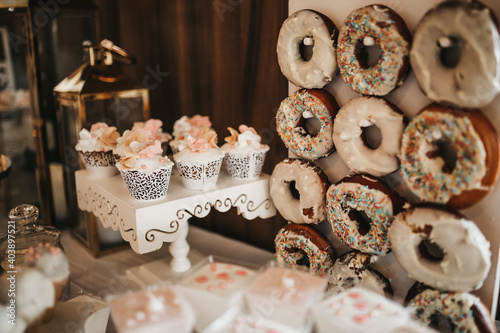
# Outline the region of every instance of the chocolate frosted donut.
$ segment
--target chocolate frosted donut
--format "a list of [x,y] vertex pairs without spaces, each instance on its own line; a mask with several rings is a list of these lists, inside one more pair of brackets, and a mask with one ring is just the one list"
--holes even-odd
[[402,208],[403,200],[384,183],[377,178],[367,175],[356,175],[346,177],[330,187],[327,193],[327,218],[331,225],[335,235],[350,247],[365,253],[380,255],[386,255],[390,249],[390,244],[387,235],[388,230],[393,218]]
[[[315,88],[322,88],[332,80],[338,69],[336,61],[336,52],[335,45],[338,32],[334,24],[329,18],[322,14],[312,10],[305,9],[294,13],[285,20],[280,30],[277,45],[277,53],[279,66],[284,76],[292,83],[297,86],[310,89]],[[308,46],[312,47],[312,54],[309,60],[302,50]]]
[[424,324],[441,332],[466,333],[466,332],[487,333],[497,333],[496,329],[490,313],[477,297],[471,294],[463,292],[450,292],[434,290],[424,285],[416,283],[409,291],[405,301],[409,310],[413,320],[422,322]]
[[442,104],[450,104],[465,108],[478,108],[489,104],[500,91],[500,35],[492,11],[478,1],[445,1],[428,11],[420,21],[415,31],[414,39],[410,55],[411,64],[419,86],[429,99]]
[[[337,53],[337,59],[341,75],[346,83],[355,91],[364,95],[384,96],[403,83],[409,71],[409,59],[411,35],[403,19],[394,11],[388,7],[381,5],[370,5],[355,10],[347,17],[339,33]],[[375,45],[380,48],[380,55],[377,62],[371,66],[364,48]]]
[[393,291],[389,280],[379,272],[370,266],[370,264],[374,263],[376,257],[357,251],[351,251],[345,253],[338,258],[331,269],[327,272],[326,276],[329,284],[328,291],[336,290],[340,292],[353,287],[359,287],[370,290],[384,296],[391,298],[393,297]]
[[491,254],[488,241],[475,224],[460,214],[449,210],[443,207],[426,205],[414,207],[397,215],[394,220],[389,230],[389,238],[395,258],[407,272],[409,276],[436,289],[466,292],[480,288],[490,269]]
[[326,206],[325,195],[329,185],[328,179],[325,173],[317,166],[310,162],[304,160],[287,158],[276,165],[271,176],[270,183],[270,195],[276,208],[285,219],[291,222],[299,224],[316,224],[326,220]]
[[278,263],[297,270],[308,271],[317,275],[323,276],[333,264],[336,258],[336,254],[333,246],[326,236],[310,225],[302,225],[290,223],[284,226],[278,233],[275,238],[275,248],[276,250],[275,257]]
[[411,121],[405,129],[402,138],[400,159],[401,163],[400,171],[410,190],[423,201],[444,204],[457,209],[466,208],[475,204],[487,195],[497,181],[499,173],[500,146],[495,128],[484,114],[478,110],[470,111],[448,108],[435,104],[431,104],[422,109]]

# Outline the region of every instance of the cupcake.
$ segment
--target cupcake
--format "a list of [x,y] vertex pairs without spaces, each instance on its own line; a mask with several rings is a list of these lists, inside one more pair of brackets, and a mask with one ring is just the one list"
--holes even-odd
[[173,163],[168,158],[161,155],[163,151],[160,143],[157,139],[153,144],[142,144],[141,142],[133,140],[133,136],[141,132],[136,132],[129,136],[131,141],[124,151],[125,155],[120,159],[116,166],[125,182],[132,198],[139,200],[153,200],[161,198],[166,195],[172,170]]
[[160,141],[161,146],[163,150],[163,155],[166,155],[168,147],[168,142],[173,138],[168,132],[163,132],[162,127],[163,124],[161,120],[155,119],[149,119],[144,122],[135,122],[132,128],[132,132],[139,131],[144,131],[150,134],[150,141],[152,142],[156,140]]
[[55,291],[55,301],[59,301],[67,291],[70,271],[68,262],[66,256],[60,247],[52,245],[49,243],[41,243],[36,247],[30,247],[24,260],[25,260],[24,265],[26,266],[35,268],[39,270],[52,281]]
[[212,124],[208,116],[195,115],[190,118],[186,116],[183,116],[174,123],[173,130],[173,135],[174,139],[168,143],[169,144],[174,154],[178,152],[182,142],[186,140],[190,136],[193,138],[205,138],[204,136],[210,135],[216,132],[211,128]]
[[224,152],[215,144],[216,137],[215,133],[209,140],[197,138],[188,137],[185,141],[181,142],[180,151],[173,156],[175,162],[179,171],[183,185],[188,189],[193,190],[201,190],[215,187],[217,181],[224,156]]
[[99,122],[92,125],[90,131],[84,128],[79,134],[79,139],[75,148],[78,152],[89,174],[93,177],[101,178],[111,176],[117,173],[115,166],[115,160],[113,154],[113,150],[116,146],[117,140],[120,136],[115,127],[110,127],[105,123]]
[[254,128],[243,125],[239,125],[239,132],[231,127],[227,127],[231,134],[231,136],[225,138],[226,143],[221,148],[225,153],[224,164],[228,173],[235,179],[253,179],[259,177],[261,173],[267,151],[269,150],[269,146],[261,144],[261,138],[257,133]]

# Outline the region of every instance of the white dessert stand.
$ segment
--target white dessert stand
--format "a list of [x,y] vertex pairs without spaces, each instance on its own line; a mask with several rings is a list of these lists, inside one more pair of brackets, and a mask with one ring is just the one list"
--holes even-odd
[[[500,269],[499,260],[500,238],[500,210],[498,206],[500,199],[500,180],[488,196],[475,206],[462,211],[465,216],[476,223],[490,243],[490,249],[492,253],[490,272],[483,286],[478,290],[474,292],[491,311],[492,316],[495,316],[500,285]],[[322,13],[334,21],[337,28],[341,27],[345,19],[353,10],[367,5],[376,4],[386,5],[396,11],[405,21],[412,34],[417,24],[429,9],[442,1],[438,0],[422,0],[418,1],[406,0],[333,0],[329,1],[321,0],[289,0],[289,15],[301,9],[312,9]],[[426,105],[431,103],[420,90],[414,76],[412,72],[403,84],[393,92],[384,97],[400,108],[410,119],[421,109]],[[405,296],[408,288],[413,282],[392,255],[379,258],[376,267],[391,280],[396,298],[400,300]],[[315,162],[327,173],[331,182],[337,182],[350,172],[336,153]],[[350,100],[358,96],[339,76],[324,88],[334,95],[340,106],[344,105]],[[499,134],[500,132],[500,94],[491,104],[481,109],[493,124]],[[389,176],[383,177],[386,182],[402,194],[408,194],[401,178],[397,173]],[[343,253],[348,249],[334,237],[327,222],[318,227],[332,239],[338,253]],[[492,9],[498,19],[500,16],[500,0],[480,0]],[[294,92],[299,88],[289,83],[289,94]]]
[[[213,207],[220,212],[227,212],[231,207],[236,207],[238,211],[245,219],[250,220],[259,217],[265,219],[275,215],[276,211],[269,194],[269,175],[264,174],[253,180],[234,180],[222,170],[215,189],[204,191],[192,191],[184,188],[177,172],[172,175],[166,197],[152,201],[139,201],[132,198],[129,193],[123,180],[120,175],[96,179],[89,176],[86,170],[80,170],[75,173],[78,207],[82,210],[90,212],[100,219],[104,227],[119,231],[123,239],[130,243],[131,248],[138,254],[143,254],[158,250],[166,242],[170,243],[169,251],[172,256],[170,266],[165,263],[154,263],[155,267],[146,268],[146,272],[159,272],[158,268],[167,269],[177,273],[186,271],[190,268],[192,258],[199,259],[195,253],[190,255],[190,247],[186,240],[188,229],[188,219],[193,216],[206,217]],[[138,269],[137,272],[141,272],[145,269]],[[159,276],[158,280],[165,280]],[[163,277],[168,276],[161,272]],[[142,276],[147,274],[137,273]]]

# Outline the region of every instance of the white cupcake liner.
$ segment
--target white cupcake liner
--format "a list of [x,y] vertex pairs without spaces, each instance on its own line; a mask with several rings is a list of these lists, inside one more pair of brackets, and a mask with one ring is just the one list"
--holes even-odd
[[111,150],[102,152],[101,151],[89,152],[78,151],[80,157],[86,168],[86,169],[91,177],[98,178],[110,177],[118,173],[118,171],[115,166],[115,160],[113,152]]
[[229,152],[226,155],[224,159],[224,164],[228,173],[232,178],[241,180],[258,178],[261,174],[265,159],[266,155],[266,150],[261,152],[255,152],[248,154],[233,154]]
[[188,189],[193,190],[202,190],[212,188],[216,186],[222,163],[223,157],[213,160],[202,163],[182,162],[177,162],[176,166],[179,171],[183,185]]
[[162,168],[150,173],[145,173],[134,170],[124,170],[120,171],[122,177],[125,182],[131,196],[137,200],[153,200],[161,198],[165,196],[167,192],[172,170],[172,166]]

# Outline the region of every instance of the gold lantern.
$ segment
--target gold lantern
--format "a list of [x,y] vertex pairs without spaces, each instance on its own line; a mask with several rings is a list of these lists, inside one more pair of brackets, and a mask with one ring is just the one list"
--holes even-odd
[[140,84],[123,73],[116,61],[127,64],[133,64],[135,60],[129,53],[108,40],[104,40],[97,46],[93,46],[87,41],[83,42],[84,57],[85,63],[57,85],[54,89],[59,137],[59,148],[64,171],[65,194],[69,204],[68,217],[72,218],[73,235],[83,243],[95,257],[101,254],[104,250],[116,248],[112,241],[108,241],[97,232],[100,225],[92,214],[78,211],[74,173],[81,167],[78,155],[75,149],[78,139],[79,132],[84,128],[89,128],[93,123],[104,122],[116,127],[120,133],[132,127],[134,122],[141,121],[149,118],[149,91]]

